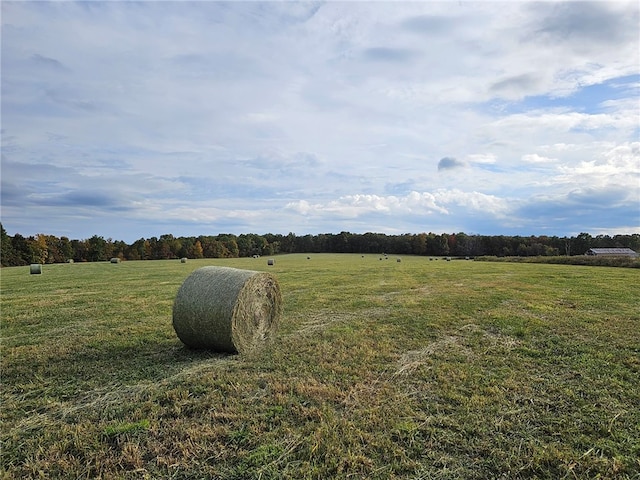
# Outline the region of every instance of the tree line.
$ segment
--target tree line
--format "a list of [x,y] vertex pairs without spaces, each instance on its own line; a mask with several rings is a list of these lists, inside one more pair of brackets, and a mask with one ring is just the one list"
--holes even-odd
[[122,241],[95,235],[88,239],[80,240],[43,234],[25,237],[17,233],[10,237],[0,223],[1,266],[17,266],[38,263],[88,262],[105,261],[115,257],[124,260],[150,260],[184,258],[232,258],[285,253],[380,253],[435,256],[534,256],[581,255],[591,248],[627,247],[640,252],[640,234],[620,235],[611,236],[605,235],[592,236],[586,232],[570,237],[544,236],[468,235],[464,233],[427,233],[392,235],[377,233],[357,234],[343,231],[337,234],[298,235],[294,234],[226,234],[179,237],[169,234],[148,238],[141,238],[130,244]]

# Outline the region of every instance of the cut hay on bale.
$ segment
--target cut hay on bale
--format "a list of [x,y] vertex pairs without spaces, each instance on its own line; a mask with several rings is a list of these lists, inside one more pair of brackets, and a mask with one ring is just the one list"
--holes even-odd
[[188,258],[184,257],[180,259],[181,263],[187,263],[187,259]]
[[42,274],[42,265],[40,264],[31,264],[30,267],[30,274]]
[[121,263],[120,262],[120,258],[115,257],[110,259],[110,263],[115,264]]
[[189,347],[210,349],[223,352],[238,353],[246,352],[272,338],[276,332],[282,307],[282,300],[279,286],[275,278],[270,273],[223,267],[206,266],[198,269],[188,276],[180,288],[173,305],[173,326],[180,340]]
[[267,264],[267,265],[271,266],[275,264],[275,260],[273,259],[268,259]]

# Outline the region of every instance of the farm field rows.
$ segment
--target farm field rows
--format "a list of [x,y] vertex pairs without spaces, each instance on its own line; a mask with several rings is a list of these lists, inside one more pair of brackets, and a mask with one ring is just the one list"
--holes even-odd
[[[334,254],[276,255],[273,267],[263,258],[180,260],[44,265],[42,275],[29,275],[29,267],[2,268],[1,273],[1,478],[348,479],[479,479],[640,478],[640,293],[638,269],[579,266],[432,260],[426,257]],[[241,356],[189,350],[180,343],[172,327],[172,303],[181,284],[193,270],[206,264],[273,272],[283,295],[283,314],[275,340],[263,348]]]

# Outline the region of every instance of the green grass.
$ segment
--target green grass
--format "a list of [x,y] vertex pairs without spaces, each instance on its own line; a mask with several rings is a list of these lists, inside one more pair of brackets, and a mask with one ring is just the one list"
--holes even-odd
[[[274,266],[266,266],[266,259],[203,260],[44,265],[42,275],[29,275],[28,267],[3,268],[0,273],[2,309],[1,478],[210,479],[324,479],[328,478],[405,479],[587,479],[640,479],[640,318],[638,276],[636,269],[579,266],[430,260],[420,257],[380,260],[378,255],[279,255]],[[277,275],[283,294],[284,312],[275,342],[243,357],[185,349],[171,326],[171,309],[177,290],[191,271],[206,264],[269,271]]]

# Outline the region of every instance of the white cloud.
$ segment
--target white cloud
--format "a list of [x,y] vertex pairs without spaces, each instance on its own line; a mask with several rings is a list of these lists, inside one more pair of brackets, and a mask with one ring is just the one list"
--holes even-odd
[[545,164],[552,163],[556,161],[556,159],[551,158],[539,155],[534,153],[535,154],[527,154],[522,156],[522,161],[526,163],[535,164]]
[[496,163],[497,159],[495,153],[488,153],[486,154],[472,154],[467,157],[472,164],[487,165],[491,165]]
[[497,197],[476,192],[465,192],[458,190],[439,190],[435,192],[419,192],[413,191],[404,196],[391,195],[387,196],[355,194],[357,195],[349,195],[323,203],[310,204],[306,199],[288,203],[287,208],[303,215],[338,215],[351,218],[370,213],[380,213],[385,215],[404,214],[411,214],[419,216],[438,214],[449,215],[451,206],[466,208],[475,211],[479,211],[497,216],[503,216],[508,210],[508,203]]
[[605,187],[609,185],[613,185],[626,190],[628,194],[640,200],[640,142],[634,142],[615,146],[603,152],[600,156],[590,160],[583,160],[575,165],[559,166],[559,174],[555,181],[567,184],[597,186]]

